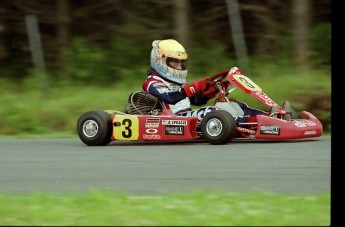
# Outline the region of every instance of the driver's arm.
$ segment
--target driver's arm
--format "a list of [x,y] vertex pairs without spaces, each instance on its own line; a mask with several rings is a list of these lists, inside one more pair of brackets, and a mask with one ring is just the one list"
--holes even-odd
[[201,92],[199,92],[194,95],[190,97],[189,98],[192,105],[200,106],[206,104],[209,99],[208,97],[204,96],[203,96]]
[[[153,86],[149,86],[147,91],[151,94],[157,97],[159,100],[169,104],[175,104],[180,101],[186,98],[187,97],[183,89],[181,89],[177,91],[171,91],[166,85],[162,83],[156,82]],[[196,105],[198,106],[206,104],[209,99],[208,97],[204,96],[201,95],[201,92],[199,92],[188,98],[190,99],[192,105]]]
[[181,90],[174,90],[170,89],[167,85],[162,82],[154,80],[148,80],[144,82],[142,87],[144,91],[146,91],[151,94],[158,98],[159,100],[169,104],[175,104],[181,100],[186,98],[185,94]]

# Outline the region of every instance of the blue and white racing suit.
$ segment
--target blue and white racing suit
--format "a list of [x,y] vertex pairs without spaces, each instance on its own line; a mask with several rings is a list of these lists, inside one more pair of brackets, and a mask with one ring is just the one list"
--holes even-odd
[[[190,116],[197,117],[199,123],[204,118],[206,114],[210,112],[220,108],[213,106],[205,106],[198,109],[191,109],[191,105],[200,106],[205,105],[209,99],[208,97],[202,95],[202,93],[196,93],[195,95],[188,98],[184,92],[181,85],[168,81],[159,76],[159,74],[152,69],[149,69],[147,78],[142,85],[143,90],[158,98],[162,102],[163,102],[166,108],[171,110],[175,114],[179,116]],[[247,104],[237,101],[236,101],[242,109],[244,113],[243,117],[240,116],[235,118],[236,123],[248,122],[248,116],[255,116],[259,114],[267,114],[266,112],[256,109],[250,108]]]

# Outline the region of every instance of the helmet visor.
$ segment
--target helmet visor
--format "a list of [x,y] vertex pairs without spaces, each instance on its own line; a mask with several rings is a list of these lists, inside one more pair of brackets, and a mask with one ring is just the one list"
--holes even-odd
[[169,67],[179,70],[186,70],[187,68],[187,60],[185,59],[186,60],[179,59],[168,57],[166,61],[166,63]]

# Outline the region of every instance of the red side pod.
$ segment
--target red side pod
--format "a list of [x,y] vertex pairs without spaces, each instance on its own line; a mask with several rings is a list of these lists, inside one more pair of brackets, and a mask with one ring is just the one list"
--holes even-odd
[[143,115],[139,117],[139,131],[140,131],[138,140],[155,141],[169,141],[192,140],[199,138],[196,131],[197,118],[193,117],[185,117],[167,116],[161,115],[163,116],[153,116]]
[[283,120],[279,118],[274,118],[262,115],[257,115],[258,126],[255,137],[258,139],[268,139],[272,140],[291,139],[296,139],[317,137],[321,136],[323,132],[323,127],[321,123],[315,116],[310,113],[306,111],[301,112],[307,119],[294,119],[289,121]]

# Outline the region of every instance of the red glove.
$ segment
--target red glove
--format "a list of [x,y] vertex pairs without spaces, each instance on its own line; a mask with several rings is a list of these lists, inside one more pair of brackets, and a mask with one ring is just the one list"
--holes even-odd
[[[209,82],[209,88],[206,88],[206,90],[203,94],[203,96],[205,96],[209,98],[210,99],[214,98],[219,92],[218,88],[214,85],[214,82]],[[227,81],[223,81],[220,83],[221,87],[226,89],[230,84],[231,83]]]
[[218,93],[219,91],[217,87],[213,85],[214,86],[212,86],[206,91],[202,94],[204,96],[210,99],[214,98]]
[[208,89],[212,81],[209,81],[209,78],[205,78],[198,81],[193,82],[193,83],[182,86],[183,89],[186,94],[187,97],[190,97],[201,91],[202,92]]

